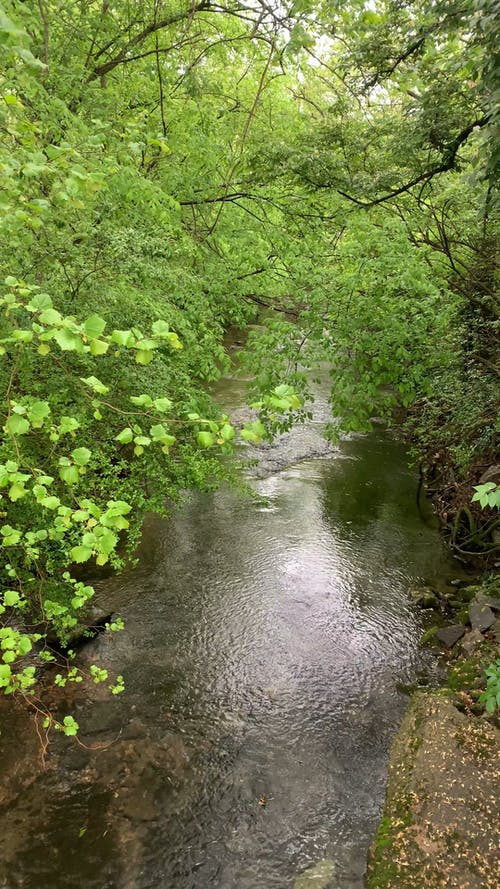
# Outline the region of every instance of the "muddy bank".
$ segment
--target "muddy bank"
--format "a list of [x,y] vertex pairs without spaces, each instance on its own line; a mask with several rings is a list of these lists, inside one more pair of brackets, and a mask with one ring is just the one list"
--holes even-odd
[[485,720],[478,720],[459,712],[447,697],[439,693],[421,692],[414,696],[392,749],[384,813],[376,838],[371,848],[367,876],[367,889],[438,889],[496,889],[500,879],[498,855],[498,827],[500,815],[500,732]]

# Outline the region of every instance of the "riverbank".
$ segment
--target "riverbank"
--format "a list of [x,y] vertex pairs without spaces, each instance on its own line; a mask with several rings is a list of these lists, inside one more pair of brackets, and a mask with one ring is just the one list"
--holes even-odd
[[432,614],[433,624],[424,635],[425,644],[442,645],[441,658],[447,674],[441,688],[415,691],[391,750],[386,798],[381,821],[370,851],[366,881],[367,889],[493,889],[500,879],[497,851],[500,814],[500,735],[497,716],[487,711],[485,669],[500,657],[500,578],[491,577],[483,583],[442,592],[428,589],[421,591],[421,603]]

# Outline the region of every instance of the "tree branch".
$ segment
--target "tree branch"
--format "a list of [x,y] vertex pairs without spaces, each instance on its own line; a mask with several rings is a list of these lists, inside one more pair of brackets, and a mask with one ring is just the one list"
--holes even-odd
[[[458,152],[462,145],[465,144],[474,129],[484,127],[488,123],[489,115],[484,116],[472,122],[460,132],[454,141],[448,146],[448,150],[441,164],[422,173],[400,187],[378,198],[368,201],[361,200],[340,189],[336,189],[339,194],[357,205],[367,209],[381,204],[409,191],[420,183],[426,184],[438,175],[454,168]],[[320,185],[316,187],[331,188],[331,185]]]
[[120,64],[127,60],[128,55],[133,48],[141,44],[150,35],[179,22],[189,19],[195,14],[202,11],[210,11],[211,0],[198,0],[200,1],[183,11],[160,20],[151,22],[129,41],[115,57],[102,64],[95,67],[93,69],[86,79],[87,83],[104,76]]

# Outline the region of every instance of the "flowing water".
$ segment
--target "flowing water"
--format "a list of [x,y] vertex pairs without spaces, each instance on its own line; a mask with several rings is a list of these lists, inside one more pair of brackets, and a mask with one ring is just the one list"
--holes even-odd
[[[81,740],[92,750],[58,738],[41,769],[35,740],[23,714],[2,710],[0,769],[9,785],[1,818],[0,889],[292,889],[299,875],[319,862],[324,864],[299,886],[362,889],[367,849],[379,817],[390,745],[407,703],[400,684],[412,681],[423,662],[418,646],[422,620],[409,603],[409,587],[450,577],[455,570],[442,548],[436,530],[416,510],[416,475],[407,469],[404,448],[383,430],[349,440],[327,453],[318,436],[327,406],[319,399],[314,421],[262,453],[253,486],[260,497],[252,500],[226,490],[195,497],[168,523],[153,517],[147,520],[137,568],[100,585],[99,596],[122,614],[128,624],[125,633],[99,637],[82,652],[87,663],[95,659],[126,678],[126,694],[113,699],[100,687],[73,687],[69,703],[81,727]],[[240,403],[240,386],[226,383],[222,390],[226,402]]]

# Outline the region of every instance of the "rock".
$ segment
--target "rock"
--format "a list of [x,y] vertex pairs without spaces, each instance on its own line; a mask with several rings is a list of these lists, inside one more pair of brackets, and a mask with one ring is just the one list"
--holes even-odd
[[436,634],[437,639],[444,643],[448,648],[452,648],[465,634],[465,627],[461,624],[453,625],[440,628]]
[[419,889],[442,886],[464,889],[492,889],[498,885],[498,820],[500,816],[500,772],[498,766],[500,733],[491,725],[458,712],[449,699],[441,695],[419,692],[413,698],[391,751],[385,807],[377,836],[371,848],[366,879],[366,889]]
[[491,608],[487,605],[482,604],[476,601],[472,601],[469,606],[469,612],[470,622],[473,629],[477,629],[482,632],[486,631],[490,627],[495,623],[496,617]]
[[494,624],[489,628],[489,632],[493,633],[494,638],[497,643],[500,643],[500,619],[498,618],[497,617]]
[[430,587],[423,587],[410,590],[409,594],[413,602],[417,605],[423,608],[436,608],[439,604],[439,600],[434,590]]
[[478,629],[471,629],[462,640],[461,645],[462,650],[470,657],[483,643],[484,639],[481,633]]
[[500,465],[492,465],[484,472],[479,480],[479,484],[483,484],[494,479],[500,478]]
[[332,884],[332,879],[334,878],[336,869],[334,862],[328,859],[324,859],[306,870],[299,876],[295,880],[293,889],[328,889]]
[[489,606],[493,610],[500,611],[500,599],[492,597],[482,593],[477,593],[476,597],[475,597],[478,603]]

